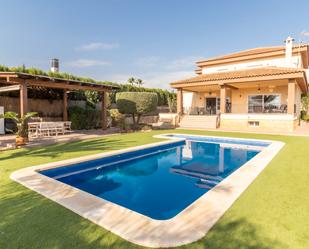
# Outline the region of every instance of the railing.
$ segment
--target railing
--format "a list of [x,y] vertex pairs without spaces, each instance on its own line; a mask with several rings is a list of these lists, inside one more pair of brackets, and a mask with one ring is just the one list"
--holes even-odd
[[[195,107],[186,107],[188,108],[184,108],[184,114],[191,115],[216,115],[220,113],[220,111],[215,108]],[[231,113],[231,108],[227,106],[226,109],[226,113]]]
[[284,104],[280,105],[267,105],[269,106],[253,105],[249,106],[246,104],[232,104],[231,109],[230,107],[230,112],[226,112],[226,113],[239,114],[286,114],[287,112],[287,105]]

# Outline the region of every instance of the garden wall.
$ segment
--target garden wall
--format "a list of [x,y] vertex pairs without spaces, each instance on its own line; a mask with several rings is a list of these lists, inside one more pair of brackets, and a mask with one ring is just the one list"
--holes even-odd
[[[28,99],[28,107],[29,111],[35,111],[39,113],[39,116],[44,117],[62,117],[63,109],[63,105],[62,100],[53,100],[51,101],[43,99]],[[0,96],[0,106],[4,106],[4,111],[6,112],[8,111],[19,112],[20,105],[19,98],[16,98],[4,96]]]

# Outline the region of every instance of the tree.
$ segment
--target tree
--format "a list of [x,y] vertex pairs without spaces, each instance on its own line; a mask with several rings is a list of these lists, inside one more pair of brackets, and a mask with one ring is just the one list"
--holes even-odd
[[176,112],[177,106],[177,102],[176,95],[174,94],[170,94],[168,97],[168,101],[169,111],[172,112]]
[[124,114],[128,114],[132,115],[133,125],[134,129],[136,129],[136,127],[139,123],[140,119],[142,115],[152,111],[155,111],[157,107],[158,101],[158,97],[156,93],[148,92],[121,92],[116,94],[116,102],[120,113]]
[[303,113],[308,115],[309,113],[309,93],[303,96],[302,97],[301,101],[302,103],[302,109]]
[[136,79],[135,82],[137,86],[141,87],[144,83],[141,79]]
[[128,83],[133,86],[135,83],[135,78],[134,77],[130,77],[128,80]]

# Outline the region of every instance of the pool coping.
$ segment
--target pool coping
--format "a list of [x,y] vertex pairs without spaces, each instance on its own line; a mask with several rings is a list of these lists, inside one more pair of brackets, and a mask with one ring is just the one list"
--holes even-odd
[[[194,242],[202,238],[245,190],[263,170],[280,150],[285,144],[279,141],[222,137],[172,133],[153,136],[157,138],[168,139],[164,141],[107,152],[97,154],[29,167],[13,172],[10,177],[15,181],[71,210],[81,216],[131,242],[142,246],[153,247],[174,247]],[[133,211],[51,178],[38,173],[37,171],[69,165],[122,153],[169,144],[176,142],[186,140],[183,138],[167,137],[168,134],[187,135],[193,137],[206,137],[234,140],[240,140],[266,142],[271,144],[264,148],[261,152],[239,168],[213,188],[199,198],[189,206],[174,217],[167,220],[156,220]]]

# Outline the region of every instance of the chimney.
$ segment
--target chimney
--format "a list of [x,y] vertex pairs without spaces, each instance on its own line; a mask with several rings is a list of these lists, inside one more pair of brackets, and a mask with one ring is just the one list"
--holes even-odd
[[59,60],[55,58],[51,60],[51,66],[50,71],[54,73],[60,72],[59,71]]
[[293,43],[294,39],[291,37],[289,35],[285,41],[286,46],[285,51],[285,63],[287,67],[292,67],[292,55]]

